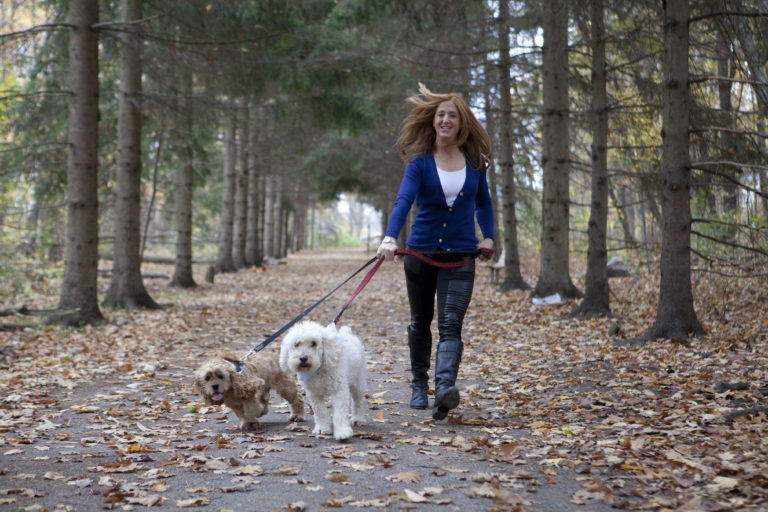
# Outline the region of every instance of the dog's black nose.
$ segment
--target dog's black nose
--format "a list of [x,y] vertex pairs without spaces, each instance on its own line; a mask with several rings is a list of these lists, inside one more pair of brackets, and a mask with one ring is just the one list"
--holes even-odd
[[299,359],[300,363],[305,364],[307,362],[308,358],[307,356],[301,356]]
[[212,388],[213,391],[217,391],[219,386],[219,384],[212,384],[211,388]]

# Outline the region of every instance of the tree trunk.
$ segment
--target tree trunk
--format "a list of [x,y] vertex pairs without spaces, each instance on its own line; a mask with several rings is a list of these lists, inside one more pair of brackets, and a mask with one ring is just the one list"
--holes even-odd
[[690,194],[691,176],[689,149],[688,61],[689,43],[688,21],[689,9],[687,0],[666,0],[664,17],[664,76],[662,84],[663,93],[662,162],[662,236],[660,296],[655,323],[648,332],[638,339],[623,341],[617,343],[637,345],[659,338],[685,338],[706,334],[694,311],[691,280],[690,245],[691,223]]
[[606,74],[604,12],[603,0],[591,0],[592,38],[592,105],[593,139],[591,155],[592,160],[591,181],[591,197],[590,216],[588,226],[588,249],[584,299],[573,313],[590,317],[610,315],[609,285],[607,271],[607,244],[606,237],[607,227],[608,205],[607,139],[608,129],[608,102],[606,88]]
[[233,262],[233,240],[234,206],[236,182],[236,167],[235,163],[236,155],[235,147],[236,127],[236,116],[226,120],[224,139],[223,184],[221,219],[221,229],[219,237],[218,253],[215,268],[216,273],[234,272],[236,269]]
[[65,260],[58,312],[48,318],[46,322],[76,326],[103,321],[103,317],[99,308],[97,284],[98,266],[98,108],[99,87],[98,36],[92,26],[98,22],[98,0],[72,0],[69,5],[71,30],[69,44],[69,118],[66,205],[67,212]]
[[237,151],[237,161],[234,222],[233,231],[233,264],[237,270],[246,267],[246,256],[245,251],[246,247],[248,208],[249,162],[248,156],[249,132],[249,116],[248,103],[244,102],[245,106],[240,109]]
[[263,262],[263,256],[261,244],[262,234],[260,229],[261,209],[261,194],[259,164],[257,149],[257,130],[250,131],[249,154],[250,164],[248,168],[248,188],[247,225],[245,257],[247,266],[261,266]]
[[198,286],[193,277],[192,258],[192,209],[194,162],[194,153],[190,144],[185,144],[185,160],[176,172],[175,204],[176,208],[176,247],[174,273],[169,286],[189,288]]
[[275,178],[268,174],[264,179],[265,183],[264,192],[264,227],[263,231],[264,241],[264,255],[268,258],[275,258],[274,244],[275,220],[275,213],[274,202],[275,196],[274,192],[275,186]]
[[755,44],[754,35],[748,19],[745,17],[736,16],[734,24],[741,48],[748,64],[751,75],[751,83],[761,111],[764,114],[768,115],[768,75],[765,70],[765,60],[761,58],[760,53]]
[[542,80],[543,90],[542,162],[543,181],[540,271],[533,295],[539,297],[547,296],[558,293],[563,297],[578,297],[582,294],[572,283],[569,273],[569,155],[568,54],[568,3],[564,0],[553,0],[544,3]]
[[[727,128],[720,135],[721,156],[720,160],[729,161],[735,160],[741,151],[740,145],[743,138],[729,130],[734,127],[734,112],[732,98],[731,63],[732,55],[730,45],[730,37],[722,30],[719,35],[717,51],[718,85],[718,91],[720,110],[723,120],[720,126]],[[722,237],[731,244],[736,241],[737,231],[735,223],[731,223],[737,216],[739,208],[739,187],[735,182],[720,176],[719,181],[724,192],[722,203],[723,220],[730,223]],[[724,176],[730,176],[737,182],[741,181],[740,170],[728,165],[721,165],[718,170]]]
[[[492,142],[492,146],[497,146],[498,140],[497,132],[495,108],[492,89],[492,84],[498,80],[494,73],[494,67],[498,70],[498,66],[492,63],[491,55],[486,53],[484,57],[484,71],[487,77],[483,82],[483,98],[486,128]],[[495,244],[493,262],[499,261],[499,251],[502,241],[500,225],[501,215],[500,217],[498,186],[497,179],[498,174],[496,171],[497,164],[495,162],[488,170],[487,174],[493,212],[494,226],[493,236]],[[487,24],[483,23],[482,26],[484,41],[494,37]]]
[[505,292],[516,289],[523,290],[531,289],[521,275],[518,245],[516,206],[516,195],[512,132],[510,64],[509,11],[509,0],[500,0],[498,22],[500,55],[499,60],[499,75],[500,97],[499,107],[501,112],[500,133],[500,152],[499,165],[503,186],[502,193],[504,228],[504,279],[500,286],[500,291]]
[[120,80],[118,104],[118,143],[117,166],[113,258],[113,265],[110,283],[103,303],[104,307],[122,307],[126,308],[143,307],[155,309],[160,307],[151,297],[144,286],[141,274],[141,189],[142,155],[141,147],[142,129],[140,101],[142,68],[141,59],[141,41],[137,34],[138,28],[134,22],[142,17],[142,0],[121,0],[122,19],[126,24],[125,30],[119,34],[120,48]]

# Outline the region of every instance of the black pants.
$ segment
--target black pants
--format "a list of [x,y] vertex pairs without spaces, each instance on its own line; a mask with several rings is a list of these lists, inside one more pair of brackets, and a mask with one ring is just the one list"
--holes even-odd
[[435,296],[437,296],[438,330],[440,343],[447,341],[461,345],[461,334],[464,317],[469,305],[473,289],[475,270],[474,256],[466,254],[441,254],[432,255],[432,259],[437,262],[471,261],[472,262],[462,267],[442,268],[431,265],[414,256],[405,255],[404,266],[411,315],[410,332],[418,339],[431,340],[430,327],[434,317],[435,303]]

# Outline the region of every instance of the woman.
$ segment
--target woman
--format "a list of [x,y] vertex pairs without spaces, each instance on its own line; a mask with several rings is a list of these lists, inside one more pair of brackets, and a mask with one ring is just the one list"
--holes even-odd
[[[429,256],[435,263],[466,262],[464,266],[440,267],[423,261],[416,256],[405,255],[404,266],[411,317],[408,332],[412,377],[411,408],[424,409],[428,407],[428,375],[432,347],[431,324],[434,314],[434,302],[437,295],[437,324],[439,336],[435,359],[435,396],[432,417],[440,421],[461,402],[459,391],[455,384],[463,349],[461,334],[463,321],[472,295],[475,271],[474,258],[478,249],[493,249],[493,215],[486,175],[491,156],[490,138],[461,97],[455,93],[435,94],[419,83],[419,94],[407,99],[414,106],[402,127],[397,142],[397,148],[406,167],[384,237],[376,255],[394,261],[398,237],[414,200],[418,208],[407,243],[407,249]],[[475,228],[475,215],[484,238],[478,243]]]

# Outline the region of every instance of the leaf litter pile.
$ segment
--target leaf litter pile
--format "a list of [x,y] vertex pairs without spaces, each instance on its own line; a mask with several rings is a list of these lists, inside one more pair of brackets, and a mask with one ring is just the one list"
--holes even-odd
[[[705,339],[656,341],[639,348],[613,346],[616,339],[642,335],[654,321],[659,274],[637,272],[633,277],[611,280],[612,318],[587,320],[568,317],[575,303],[535,306],[526,292],[497,293],[484,268],[478,268],[473,300],[464,327],[465,352],[459,375],[462,403],[444,422],[432,422],[429,411],[411,410],[406,336],[408,310],[401,265],[385,264],[345,312],[341,322],[352,327],[365,343],[369,370],[367,424],[355,428],[355,437],[347,444],[311,434],[311,423],[288,423],[289,407],[273,393],[269,412],[256,432],[240,432],[237,418],[223,406],[205,406],[193,392],[191,374],[202,361],[220,350],[247,351],[333,288],[371,256],[360,251],[306,252],[289,256],[287,263],[221,275],[193,290],[172,289],[161,279],[147,280],[148,290],[165,308],[159,311],[104,310],[108,323],[76,329],[39,326],[0,333],[0,505],[7,510],[192,509],[213,510],[317,510],[333,508],[395,510],[673,510],[686,511],[761,510],[768,508],[768,290],[762,282],[695,275],[694,288],[697,315],[708,333]],[[329,324],[360,281],[353,281],[308,315],[308,319]],[[31,308],[55,308],[56,283],[28,303]],[[536,271],[523,269],[529,284],[534,282]],[[204,267],[195,272],[201,284]],[[266,350],[280,350],[278,341]]]

